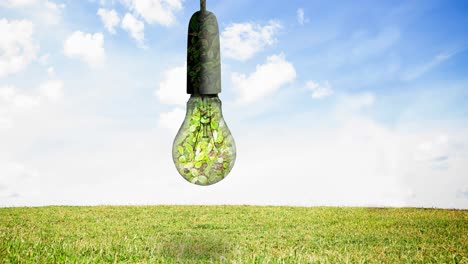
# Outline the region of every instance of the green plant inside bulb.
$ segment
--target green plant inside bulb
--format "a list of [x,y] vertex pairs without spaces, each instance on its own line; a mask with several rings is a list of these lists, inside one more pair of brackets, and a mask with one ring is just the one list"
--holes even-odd
[[188,30],[187,63],[187,93],[191,95],[187,105],[187,111],[185,119],[174,141],[173,148],[173,159],[178,171],[187,181],[199,185],[209,185],[217,183],[226,177],[234,165],[236,154],[236,150],[234,140],[222,116],[221,103],[218,95],[221,91],[221,61],[218,23],[216,17],[213,13],[206,10],[206,0],[200,0],[200,11],[195,12],[190,19]]
[[236,155],[235,142],[222,116],[221,102],[217,95],[192,95],[187,104],[187,113],[184,121],[174,141],[173,148],[173,159],[179,173],[189,182],[199,185],[209,185],[217,183],[226,177],[234,165]]

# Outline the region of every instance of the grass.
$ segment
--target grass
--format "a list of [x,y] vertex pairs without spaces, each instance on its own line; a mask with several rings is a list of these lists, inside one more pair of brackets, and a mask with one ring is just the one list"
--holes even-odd
[[308,208],[288,207],[220,206],[163,206],[121,207],[104,206],[100,207],[51,207],[29,208],[0,208],[0,263],[48,263],[69,262],[90,263],[111,262],[132,263],[136,262],[167,263],[181,262],[198,263],[215,262],[238,263],[438,263],[468,263],[468,211],[406,208],[399,209],[318,207]]

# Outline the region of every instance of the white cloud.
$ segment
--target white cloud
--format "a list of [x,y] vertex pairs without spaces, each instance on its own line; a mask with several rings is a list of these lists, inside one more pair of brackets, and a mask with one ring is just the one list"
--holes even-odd
[[46,66],[49,64],[50,54],[46,53],[48,54],[43,54],[45,55],[40,56],[38,60],[41,65]]
[[164,26],[170,26],[176,22],[175,14],[174,13],[182,9],[182,0],[123,0],[124,4],[131,10],[136,14],[140,16],[149,24],[160,24]]
[[38,106],[42,104],[42,99],[46,99],[52,102],[57,102],[63,98],[63,81],[55,79],[46,81],[39,85],[38,89],[39,93],[34,95],[30,93],[24,92],[12,85],[0,86],[0,115],[2,111],[3,113],[14,110],[23,109],[30,109]]
[[64,85],[62,81],[60,80],[48,80],[40,85],[39,89],[42,96],[52,102],[56,102],[60,101],[63,97],[64,94],[63,89]]
[[463,50],[457,50],[457,51],[446,53],[442,53],[438,54],[428,62],[417,66],[410,69],[403,73],[401,79],[405,81],[410,81],[418,78],[426,73],[430,71],[434,68],[448,60],[458,53]]
[[340,109],[344,108],[347,112],[352,111],[361,110],[370,106],[374,105],[376,99],[374,94],[369,92],[366,92],[362,93],[356,94],[352,96],[348,96],[346,95],[341,98],[340,105]]
[[122,21],[122,28],[130,33],[131,37],[137,41],[139,45],[143,47],[144,45],[144,23],[137,19],[132,15],[128,13],[124,16],[124,17]]
[[3,130],[7,129],[11,129],[13,126],[11,119],[10,119],[6,117],[4,117],[0,115],[0,131]]
[[48,67],[47,69],[47,73],[49,77],[51,77],[55,75],[55,71],[53,67]]
[[468,186],[467,186],[460,188],[457,192],[457,197],[463,199],[468,199]]
[[12,8],[29,6],[37,3],[39,1],[37,0],[3,0],[0,3],[1,6],[4,6]]
[[[55,103],[60,101],[63,97],[63,82],[56,79],[46,81],[37,87],[34,91],[23,90],[11,85],[0,86],[0,132],[5,129],[9,130],[15,127],[19,121],[21,124],[21,119],[26,116],[33,115],[38,112],[38,110],[46,106],[43,102],[51,102]],[[1,153],[0,151],[0,163],[1,161]]]
[[37,57],[38,45],[35,44],[32,37],[33,31],[33,23],[27,20],[14,20],[10,21],[5,19],[0,19],[0,78],[12,74],[17,73],[23,70]]
[[0,197],[2,200],[9,199],[14,198],[12,199],[18,198],[22,196],[29,196],[32,194],[37,195],[38,193],[37,186],[39,175],[37,172],[28,168],[23,164],[17,162],[5,161],[0,160],[0,167],[1,171],[0,176]]
[[[237,169],[231,177],[229,184],[232,188],[247,180],[250,175],[257,175],[248,181],[251,186],[265,186],[264,193],[256,195],[253,189],[245,190],[246,199],[255,199],[265,204],[326,205],[396,206],[405,206],[407,198],[407,194],[411,189],[403,185],[398,177],[404,172],[404,168],[399,166],[405,149],[399,149],[395,144],[399,139],[395,134],[367,119],[355,118],[343,123],[336,123],[337,127],[333,129],[324,129],[314,128],[298,129],[288,121],[277,126],[256,130],[251,128],[248,138],[243,138],[239,143],[239,149],[250,149],[239,160],[236,165]],[[314,116],[305,117],[301,122],[310,123]],[[250,161],[255,159],[255,166]],[[334,118],[331,112],[329,118]],[[286,181],[283,175],[288,175]]]
[[437,137],[426,141],[421,142],[416,150],[414,157],[416,161],[435,162],[443,162],[448,160],[449,156],[449,138],[445,135],[441,135]]
[[306,84],[307,88],[312,91],[312,98],[315,99],[322,99],[326,97],[330,96],[334,93],[333,92],[332,88],[328,81],[324,81],[326,82],[320,84],[312,81],[308,81]]
[[0,3],[0,6],[4,6],[8,8],[19,8],[26,9],[27,13],[30,14],[30,17],[35,17],[46,23],[48,25],[55,25],[59,23],[61,19],[61,15],[62,11],[65,7],[65,4],[58,4],[54,2],[47,0],[6,0],[6,2]]
[[300,25],[303,25],[308,22],[308,19],[305,17],[305,13],[303,8],[299,8],[296,12],[297,20]]
[[223,55],[229,58],[242,61],[248,60],[261,50],[266,46],[274,44],[276,40],[276,36],[281,26],[279,22],[275,21],[270,21],[269,23],[263,26],[255,23],[234,23],[227,26],[221,34],[221,44],[223,51]]
[[101,8],[100,7],[97,13],[100,17],[105,27],[111,34],[115,34],[116,33],[115,28],[119,23],[120,21],[120,19],[116,11],[112,9],[113,10],[108,10]]
[[43,3],[43,8],[41,11],[40,16],[42,16],[43,21],[50,25],[55,25],[59,23],[61,19],[62,9],[64,9],[66,5],[62,4],[57,4],[53,2],[46,0]]
[[8,108],[12,107],[16,108],[25,109],[31,108],[39,105],[41,99],[37,96],[33,96],[18,92],[14,86],[4,86],[0,88],[0,107],[4,107]]
[[244,74],[234,73],[230,76],[234,87],[239,93],[238,101],[242,103],[252,103],[272,94],[279,90],[284,85],[292,82],[296,76],[296,72],[294,66],[286,60],[283,54],[278,55],[273,55],[268,57],[265,64],[257,65],[255,72],[247,76]]
[[158,90],[154,93],[161,103],[169,105],[175,105],[185,107],[188,100],[188,96],[186,92],[186,65],[177,67],[167,70],[164,74],[164,80],[160,82]]
[[399,41],[401,34],[399,28],[385,28],[373,36],[366,32],[358,32],[354,33],[352,38],[348,46],[349,50],[342,51],[350,54],[351,58],[362,59],[377,55],[388,50]]
[[159,121],[159,126],[163,128],[166,128],[174,132],[178,132],[177,131],[181,126],[183,122],[186,113],[185,113],[184,109],[178,107],[171,110],[173,111],[168,112],[164,112],[160,114]]
[[172,111],[160,113],[159,120],[159,127],[167,129],[175,133],[181,126],[185,116],[185,108],[189,97],[186,91],[186,65],[178,67],[175,67],[168,70],[164,73],[164,79],[160,82],[159,87],[155,92],[155,95],[162,104],[171,105],[177,106]]
[[71,58],[77,58],[82,60],[88,64],[89,66],[94,68],[103,65],[105,58],[105,51],[103,46],[104,42],[104,37],[102,33],[88,34],[90,33],[84,33],[80,31],[76,31],[69,36],[66,40],[64,44],[64,54]]

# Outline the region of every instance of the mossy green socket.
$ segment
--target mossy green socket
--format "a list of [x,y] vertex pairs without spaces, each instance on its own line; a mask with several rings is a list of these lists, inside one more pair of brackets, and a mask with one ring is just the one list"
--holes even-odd
[[201,0],[201,10],[193,14],[190,21],[188,31],[187,66],[187,94],[214,95],[221,93],[221,73],[220,50],[219,30],[216,16],[212,13],[206,10],[205,0]]

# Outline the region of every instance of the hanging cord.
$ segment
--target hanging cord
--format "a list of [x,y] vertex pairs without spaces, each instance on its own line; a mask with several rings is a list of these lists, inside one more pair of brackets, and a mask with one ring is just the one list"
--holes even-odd
[[202,11],[206,11],[206,0],[200,0],[200,10]]

